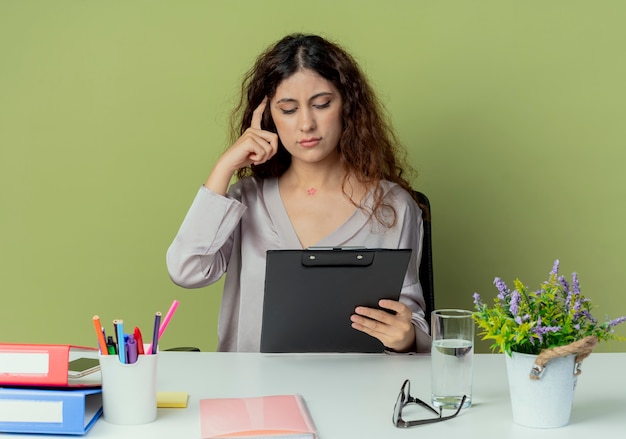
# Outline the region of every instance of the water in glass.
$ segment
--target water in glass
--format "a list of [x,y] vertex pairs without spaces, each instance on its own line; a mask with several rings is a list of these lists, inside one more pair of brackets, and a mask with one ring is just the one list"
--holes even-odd
[[467,398],[463,406],[464,408],[471,406],[472,382],[473,344],[470,340],[456,339],[442,339],[433,341],[432,352],[432,402],[434,406],[450,409],[457,408],[463,396],[467,394]]

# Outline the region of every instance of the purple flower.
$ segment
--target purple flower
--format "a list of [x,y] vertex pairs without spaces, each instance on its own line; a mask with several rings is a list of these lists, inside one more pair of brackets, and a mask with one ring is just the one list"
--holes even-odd
[[580,294],[580,287],[578,278],[577,273],[572,273],[573,292],[575,296],[579,296]]
[[621,316],[621,317],[611,320],[608,325],[609,328],[613,327],[625,321],[626,321],[626,316]]
[[565,291],[568,292],[568,298],[571,294],[569,285],[567,281],[563,276],[559,276],[558,279],[558,280],[562,285]]
[[578,313],[586,318],[594,324],[598,323],[597,322],[597,320],[586,310],[584,310]]
[[575,311],[573,305],[573,294],[570,292],[568,292],[568,294],[566,298],[566,307],[571,311]]
[[475,306],[479,306],[481,302],[481,300],[480,296],[476,291],[473,295],[473,301],[475,305]]
[[531,332],[535,333],[538,337],[541,343],[543,343],[543,335],[552,332],[557,332],[563,329],[559,326],[542,326],[538,325],[531,330]]
[[509,307],[509,311],[510,311],[512,315],[517,316],[517,315],[519,311],[519,305],[521,298],[521,297],[518,291],[514,291],[511,297],[511,301]]
[[523,315],[525,316],[521,316],[519,315],[514,318],[515,322],[519,325],[520,325],[530,320],[530,315],[528,314]]
[[498,296],[498,299],[504,301],[507,296],[509,295],[510,291],[505,283],[501,278],[497,277],[494,279],[494,283],[497,288],[499,292]]
[[538,334],[545,334],[549,332],[557,332],[563,329],[559,326],[538,326],[534,328],[534,332]]
[[552,270],[552,271],[549,273],[554,275],[558,274],[559,264],[559,259],[555,260]]
[[558,332],[562,329],[561,328],[560,326],[536,326],[533,328],[533,332],[538,335],[541,335],[546,334],[549,332]]

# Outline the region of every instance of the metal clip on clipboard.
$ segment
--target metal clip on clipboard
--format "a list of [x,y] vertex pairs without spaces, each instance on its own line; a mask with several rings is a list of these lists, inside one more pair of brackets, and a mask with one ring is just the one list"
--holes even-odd
[[302,253],[301,262],[303,266],[311,267],[328,266],[370,266],[374,260],[375,252],[362,247],[309,247]]

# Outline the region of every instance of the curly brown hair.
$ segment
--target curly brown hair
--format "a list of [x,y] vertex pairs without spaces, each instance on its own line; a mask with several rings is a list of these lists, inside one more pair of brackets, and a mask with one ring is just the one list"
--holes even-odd
[[[383,188],[378,184],[382,180],[387,180],[398,184],[413,195],[410,185],[404,175],[415,173],[406,160],[406,152],[398,140],[385,115],[382,106],[355,60],[340,46],[317,35],[303,34],[291,34],[278,41],[258,57],[254,65],[245,75],[242,85],[240,101],[233,111],[231,118],[232,142],[239,138],[251,124],[252,114],[266,96],[272,99],[280,83],[298,71],[304,69],[312,70],[333,84],[341,94],[343,102],[342,116],[343,130],[338,146],[347,173],[344,179],[343,191],[357,207],[364,208],[353,201],[345,189],[348,175],[353,176],[369,190],[374,188],[374,203],[371,213],[382,223],[391,226],[396,222],[395,211],[383,202]],[[287,170],[291,162],[291,157],[280,141],[277,154],[263,164],[248,166],[237,171],[236,176],[242,178],[251,176],[257,178],[279,177]],[[269,108],[265,109],[262,125],[263,129],[277,133]],[[392,222],[383,220],[383,210],[392,209]]]

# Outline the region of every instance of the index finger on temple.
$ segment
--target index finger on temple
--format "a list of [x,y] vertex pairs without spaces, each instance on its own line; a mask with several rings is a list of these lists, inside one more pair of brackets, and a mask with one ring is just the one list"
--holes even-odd
[[257,129],[261,129],[261,125],[263,113],[267,105],[268,98],[266,96],[259,105],[253,112],[251,122],[251,127]]

